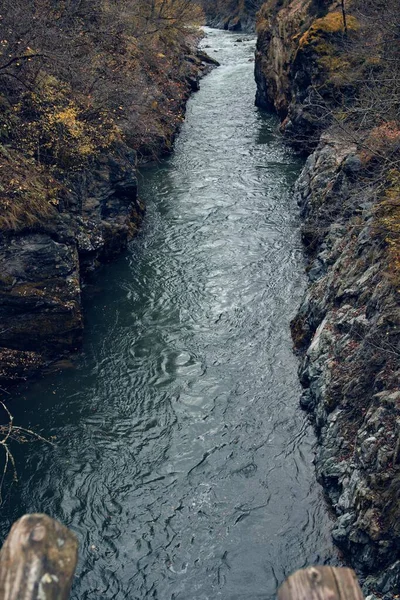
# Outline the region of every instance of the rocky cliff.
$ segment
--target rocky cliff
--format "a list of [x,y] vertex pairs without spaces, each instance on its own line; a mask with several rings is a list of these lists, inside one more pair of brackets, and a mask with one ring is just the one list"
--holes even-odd
[[256,15],[262,4],[262,0],[203,0],[202,4],[205,10],[208,26],[214,27],[231,31],[239,31],[251,33],[255,31],[256,21]]
[[302,232],[308,255],[309,290],[292,325],[293,339],[302,356],[300,371],[301,381],[305,389],[301,405],[312,414],[319,440],[316,459],[317,474],[338,516],[333,532],[334,539],[361,573],[376,575],[369,580],[376,591],[398,593],[400,568],[398,558],[399,530],[398,523],[399,457],[400,447],[399,332],[400,324],[399,295],[388,274],[386,253],[376,228],[374,194],[359,187],[363,166],[355,147],[339,139],[324,135],[317,149],[309,158],[296,186],[296,195],[304,221]]
[[[126,248],[129,241],[135,234],[143,216],[144,207],[139,198],[136,178],[137,152],[121,140],[116,140],[89,162],[85,168],[60,172],[57,182],[52,179],[53,207],[48,209],[48,180],[42,182],[40,171],[35,161],[6,145],[0,145],[1,167],[14,185],[17,181],[21,193],[27,193],[33,217],[30,221],[22,208],[21,225],[16,216],[18,196],[14,193],[10,201],[4,196],[4,204],[13,203],[14,211],[7,221],[6,211],[1,215],[0,242],[0,385],[21,381],[38,372],[45,366],[70,352],[80,348],[83,331],[83,319],[81,299],[82,285],[87,275],[101,264],[109,261]],[[187,48],[181,68],[185,67],[185,76],[177,89],[171,120],[177,124],[160,135],[158,131],[149,135],[146,146],[140,146],[141,155],[160,156],[169,150],[187,100],[191,92],[199,89],[199,79],[214,61],[201,52],[196,53]],[[36,204],[46,195],[46,211],[40,219],[35,216]]]
[[83,324],[81,301],[81,282],[86,273],[111,258],[124,249],[140,222],[143,212],[143,207],[138,199],[135,171],[136,155],[127,146],[120,144],[107,154],[100,156],[90,170],[81,172],[69,181],[60,209],[47,218],[45,223],[32,227],[26,227],[17,233],[10,231],[2,233],[0,244],[0,323],[1,337],[0,360],[0,379],[3,383],[24,378],[65,352],[79,348],[82,336]]
[[[399,335],[400,321],[397,256],[393,251],[399,241],[388,231],[388,220],[396,221],[399,192],[394,161],[388,175],[382,164],[397,157],[400,147],[395,123],[391,125],[391,134],[382,136],[385,148],[376,153],[373,139],[378,140],[376,121],[359,138],[341,120],[341,112],[356,103],[361,84],[358,77],[351,78],[358,60],[356,54],[347,52],[349,42],[361,26],[356,15],[347,15],[347,35],[343,26],[343,16],[334,3],[316,6],[314,2],[297,1],[265,4],[260,14],[256,63],[257,105],[278,111],[282,121],[281,129],[291,143],[309,156],[296,185],[295,194],[303,218],[302,235],[306,250],[309,288],[292,326],[293,341],[301,357],[300,376],[304,389],[302,407],[311,413],[318,437],[316,461],[317,473],[337,516],[332,536],[363,579],[365,592],[391,597],[400,592],[400,541],[398,496],[400,479],[400,360]],[[385,207],[389,197],[391,202],[390,213]]]

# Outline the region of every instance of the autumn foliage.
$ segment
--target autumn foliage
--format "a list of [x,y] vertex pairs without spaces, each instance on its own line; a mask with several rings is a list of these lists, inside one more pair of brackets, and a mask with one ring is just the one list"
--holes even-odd
[[274,52],[279,59],[261,64],[271,84],[265,88],[278,91],[273,99],[283,119],[282,129],[297,148],[309,152],[316,148],[323,132],[328,129],[334,138],[342,140],[355,150],[360,163],[357,179],[359,201],[366,205],[370,202],[376,206],[374,231],[377,243],[386,250],[388,272],[400,285],[400,188],[399,183],[400,161],[400,17],[398,0],[342,0],[336,3],[329,0],[313,0],[309,3],[296,0],[267,0],[258,15],[259,49],[262,57],[261,43],[274,49],[271,40],[271,28],[276,28],[274,35],[282,40],[282,48],[277,45]]
[[183,99],[187,91],[187,64],[184,59],[194,44],[203,15],[198,5],[186,0],[36,0],[30,3],[23,0],[2,0],[0,11],[0,228],[20,228],[48,215],[57,204],[57,188],[69,173],[87,168],[97,155],[122,139],[142,155],[158,152],[160,145],[168,148],[177,125],[183,119]]

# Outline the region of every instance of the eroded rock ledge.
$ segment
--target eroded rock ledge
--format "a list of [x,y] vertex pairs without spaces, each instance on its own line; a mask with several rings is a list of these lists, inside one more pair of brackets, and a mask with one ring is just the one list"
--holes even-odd
[[377,189],[370,183],[371,166],[357,145],[349,140],[318,112],[318,104],[313,97],[316,89],[327,107],[337,92],[343,93],[341,78],[332,80],[335,51],[335,38],[339,33],[337,6],[325,2],[328,14],[322,17],[314,12],[316,3],[301,1],[279,3],[270,1],[261,10],[256,61],[257,105],[278,111],[286,138],[309,156],[295,187],[295,196],[303,217],[302,236],[306,250],[309,288],[292,326],[293,341],[301,357],[300,376],[304,389],[302,405],[312,416],[318,439],[316,462],[317,477],[324,488],[337,516],[332,536],[363,580],[365,592],[392,597],[400,592],[400,503],[400,359],[399,337],[400,325],[399,292],[388,267],[387,244],[377,225]]

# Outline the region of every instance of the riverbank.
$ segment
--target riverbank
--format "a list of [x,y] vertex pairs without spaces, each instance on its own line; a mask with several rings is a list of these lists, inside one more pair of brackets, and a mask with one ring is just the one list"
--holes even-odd
[[[384,86],[386,58],[390,59],[392,50],[379,42],[380,28],[371,29],[367,14],[359,14],[355,3],[343,26],[343,15],[334,4],[319,8],[304,2],[267,2],[259,15],[256,61],[257,105],[277,110],[282,122],[281,128],[289,143],[310,156],[294,190],[303,218],[302,235],[308,262],[309,288],[292,326],[293,341],[301,356],[300,378],[304,388],[302,405],[312,416],[319,442],[316,459],[317,474],[337,515],[332,537],[363,579],[365,592],[392,597],[400,592],[400,568],[398,515],[400,394],[399,389],[400,360],[399,337],[400,319],[398,281],[398,217],[399,195],[397,168],[399,141],[395,93]],[[374,53],[362,51],[359,40],[370,35],[377,41]],[[379,82],[380,105],[368,104],[374,79]],[[385,103],[387,114],[378,113]]]
[[[196,35],[190,32],[176,41],[169,30],[167,39],[157,34],[156,40],[135,41],[130,31],[124,39],[119,32],[120,47],[132,53],[119,68],[119,98],[112,99],[112,82],[100,83],[115,70],[115,65],[105,66],[97,81],[95,72],[89,93],[72,93],[66,76],[59,72],[53,75],[45,60],[39,78],[30,63],[36,60],[32,50],[27,50],[27,60],[17,67],[31,69],[24,72],[29,91],[17,84],[9,85],[22,74],[5,71],[0,63],[0,99],[7,107],[0,122],[1,193],[2,213],[0,219],[0,386],[20,382],[39,372],[51,363],[81,348],[84,323],[81,295],[83,285],[88,275],[123,251],[140,226],[145,208],[138,194],[137,163],[157,159],[171,151],[175,137],[183,121],[187,100],[199,87],[199,79],[218,63],[196,48]],[[74,36],[83,36],[89,52],[92,41],[86,33],[79,33],[80,22],[78,17],[66,37],[75,49]],[[131,105],[129,86],[138,86],[141,106]],[[104,55],[104,61],[118,61],[109,48]],[[9,20],[17,10],[15,6],[8,15]],[[9,69],[18,63],[11,58]],[[12,52],[12,44],[3,36]],[[98,45],[109,42],[100,38]],[[134,82],[129,83],[130,69]],[[153,21],[160,30],[160,21]]]

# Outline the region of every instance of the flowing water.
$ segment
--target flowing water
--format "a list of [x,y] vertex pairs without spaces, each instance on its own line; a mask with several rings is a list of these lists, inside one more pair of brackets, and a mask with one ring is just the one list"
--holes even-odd
[[33,384],[12,406],[16,422],[56,438],[55,448],[39,442],[14,448],[20,479],[3,506],[2,532],[5,536],[12,521],[25,512],[43,511],[61,520],[80,536],[80,558],[72,599],[248,600],[273,598],[277,585],[293,570],[312,563],[338,563],[330,538],[330,519],[312,468],[314,435],[299,407],[300,392],[289,328],[305,286],[298,216],[290,191],[301,164],[282,143],[276,132],[277,119],[254,108],[253,39],[236,42],[237,35],[211,30],[205,44],[222,65],[203,80],[201,90],[189,101],[187,118],[171,158],[142,172],[141,194],[149,209],[144,227],[127,254],[96,276],[97,293],[87,296],[85,349],[74,370],[52,375]]

